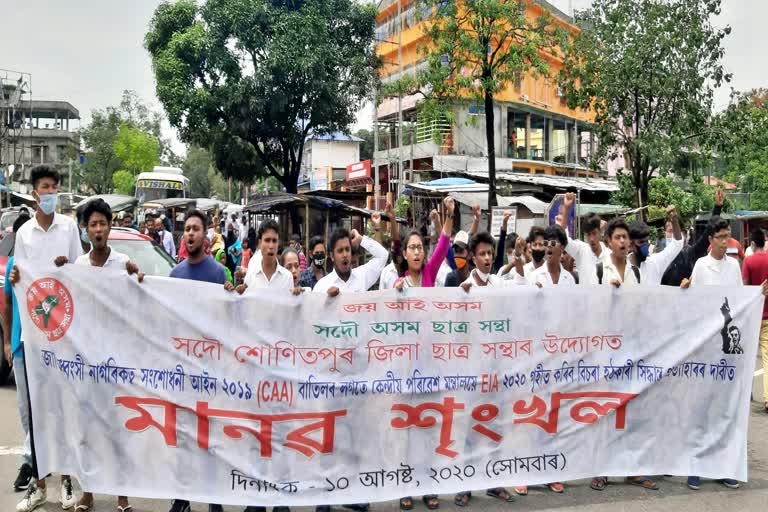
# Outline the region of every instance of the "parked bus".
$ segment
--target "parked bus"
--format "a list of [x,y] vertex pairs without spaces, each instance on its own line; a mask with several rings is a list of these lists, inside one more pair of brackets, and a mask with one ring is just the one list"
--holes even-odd
[[185,198],[189,197],[189,179],[183,176],[183,172],[180,168],[155,166],[152,172],[144,172],[139,174],[136,180],[135,195],[140,204],[160,199],[179,198]]

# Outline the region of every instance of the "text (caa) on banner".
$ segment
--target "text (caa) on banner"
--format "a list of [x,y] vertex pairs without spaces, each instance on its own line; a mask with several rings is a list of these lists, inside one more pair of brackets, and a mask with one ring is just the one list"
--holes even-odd
[[61,269],[21,264],[20,300],[36,453],[40,473],[57,472],[74,475],[92,492],[152,498],[184,497],[195,501],[247,505],[299,505],[371,502],[406,496],[572,480],[606,475],[673,474],[745,480],[749,399],[762,307],[759,288],[639,288],[583,287],[540,289],[523,287],[501,290],[419,289],[339,295],[248,292],[242,297],[211,284],[150,277],[143,283],[109,270],[67,266]]

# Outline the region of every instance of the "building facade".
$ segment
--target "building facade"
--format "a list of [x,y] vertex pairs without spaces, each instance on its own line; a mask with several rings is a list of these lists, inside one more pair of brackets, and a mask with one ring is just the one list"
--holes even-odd
[[66,180],[71,160],[78,159],[79,137],[77,133],[80,118],[78,110],[67,101],[23,100],[23,91],[15,91],[13,85],[4,84],[2,101],[0,101],[0,121],[2,125],[0,132],[0,164],[5,182],[12,181],[14,192],[27,193],[31,192],[30,175],[32,167],[41,164],[47,164],[57,169]]
[[345,180],[347,167],[360,161],[360,145],[363,139],[338,132],[327,134],[313,134],[308,137],[305,143],[302,159],[302,167],[303,179],[300,188],[304,190],[340,190]]
[[[521,75],[495,96],[494,118],[495,154],[497,168],[502,171],[536,174],[583,177],[592,177],[598,174],[589,167],[591,156],[595,153],[597,141],[591,130],[592,111],[568,108],[563,95],[551,78]],[[398,98],[385,98],[377,108],[379,147],[374,157],[384,188],[398,181],[397,165],[402,157],[405,183],[418,179],[419,170],[431,170],[450,173],[450,169],[440,168],[435,161],[441,155],[463,156],[466,163],[464,170],[489,158],[485,132],[484,107],[467,98],[457,100],[453,108],[455,124],[429,125],[419,121],[417,113],[417,96],[401,98],[403,147],[398,147]],[[408,75],[413,76],[427,64],[421,48],[428,43],[419,19],[429,18],[435,14],[429,5],[417,16],[420,5],[412,0],[382,0],[377,18],[376,36],[378,52],[384,63],[379,74],[383,83],[389,83]],[[577,30],[571,18],[543,0],[531,0],[527,6],[530,17],[538,17],[545,9],[552,13],[554,22],[571,31]],[[553,55],[545,55],[549,62],[551,76],[556,76],[562,63]],[[441,133],[441,142],[436,144],[433,135],[437,131]]]

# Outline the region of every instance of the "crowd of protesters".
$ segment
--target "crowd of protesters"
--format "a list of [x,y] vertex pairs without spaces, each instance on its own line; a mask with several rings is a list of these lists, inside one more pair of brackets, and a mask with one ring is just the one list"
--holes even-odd
[[[354,230],[336,229],[328,240],[312,235],[306,248],[301,246],[301,238],[295,235],[284,245],[279,224],[271,219],[252,227],[246,218],[211,219],[196,209],[187,213],[178,252],[166,220],[159,217],[138,227],[131,216],[124,216],[119,224],[147,233],[172,257],[179,260],[169,277],[216,283],[230,292],[242,294],[254,289],[288,290],[295,295],[321,292],[331,297],[375,289],[403,290],[412,287],[461,287],[467,292],[476,287],[605,285],[610,286],[762,286],[764,296],[768,291],[768,252],[764,233],[758,229],[752,233],[748,257],[732,239],[730,224],[719,216],[723,202],[722,190],[717,192],[715,209],[704,233],[697,237],[682,231],[675,207],[668,207],[664,233],[651,247],[649,226],[642,222],[630,223],[620,217],[605,222],[595,215],[582,222],[583,240],[572,238],[565,225],[574,205],[574,195],[566,193],[562,212],[553,226],[532,228],[528,234],[507,233],[509,213],[504,214],[499,239],[479,230],[480,208],[474,208],[474,222],[468,231],[454,231],[455,205],[451,196],[443,200],[443,219],[435,209],[429,215],[430,225],[426,230],[411,230],[403,237],[391,204],[370,216],[372,238]],[[23,337],[14,287],[20,278],[16,261],[51,261],[60,266],[68,264],[120,268],[142,281],[143,273],[128,257],[111,248],[108,241],[114,217],[107,203],[98,199],[89,202],[82,213],[81,227],[72,218],[55,213],[60,176],[48,166],[37,166],[31,175],[37,208],[33,216],[21,214],[13,227],[15,238],[14,256],[8,262],[5,282],[4,355],[12,364],[16,375],[19,414],[26,437],[21,466],[14,488],[27,493],[16,509],[20,512],[30,512],[47,502],[46,478],[34,479],[29,434],[29,406],[24,367]],[[85,512],[93,508],[93,495],[86,491],[76,499],[71,479],[64,474],[59,482],[61,507]],[[763,363],[768,370],[768,308],[766,304],[760,337]],[[646,475],[628,476],[625,482],[651,490],[659,489],[659,484]],[[513,501],[512,494],[502,487],[488,489],[485,494],[505,502]],[[189,512],[190,502],[180,498],[172,501],[170,512]],[[459,492],[453,499],[457,507],[469,506],[472,493]],[[437,495],[422,496],[425,507],[433,511],[441,506]],[[595,476],[590,487],[601,492],[609,482],[607,477]],[[124,512],[131,508],[126,496],[117,497],[117,511]],[[409,496],[399,500],[402,511],[414,509],[414,498]],[[564,482],[552,482],[546,486],[557,494],[565,491]],[[699,489],[701,480],[691,475],[686,482],[691,489]],[[764,380],[764,404],[768,412],[768,371]],[[719,480],[728,488],[739,488],[737,480]],[[346,506],[355,510],[367,510],[367,503]],[[264,512],[264,507],[248,506],[245,512]],[[527,487],[514,487],[514,494],[526,495]],[[383,245],[387,219],[389,226],[388,246]],[[370,256],[366,263],[359,264],[362,250]],[[222,511],[221,505],[210,504],[209,512]],[[318,506],[318,512],[328,512],[329,506]],[[275,507],[275,512],[287,512],[287,507]]]

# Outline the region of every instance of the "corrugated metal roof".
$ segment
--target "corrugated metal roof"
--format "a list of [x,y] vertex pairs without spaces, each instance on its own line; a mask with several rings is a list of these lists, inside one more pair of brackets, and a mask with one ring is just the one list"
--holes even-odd
[[[520,173],[497,173],[497,180],[518,183],[525,183],[534,185],[545,186],[565,190],[569,189],[610,192],[614,192],[619,190],[619,186],[617,181],[598,178],[580,178],[559,176],[543,175],[535,175]],[[477,178],[482,178],[487,179],[487,172],[469,171],[463,174]]]

